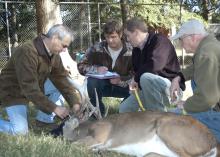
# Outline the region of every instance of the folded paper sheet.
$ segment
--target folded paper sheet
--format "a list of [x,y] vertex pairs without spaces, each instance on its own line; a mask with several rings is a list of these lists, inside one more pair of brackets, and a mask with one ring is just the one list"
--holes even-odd
[[113,72],[107,71],[107,72],[103,74],[91,73],[87,73],[86,76],[99,79],[106,79],[117,78],[121,76],[115,72]]

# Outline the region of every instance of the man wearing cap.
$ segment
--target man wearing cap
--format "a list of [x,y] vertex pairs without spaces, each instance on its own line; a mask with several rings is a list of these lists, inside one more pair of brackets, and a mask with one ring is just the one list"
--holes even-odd
[[178,33],[170,38],[173,40],[179,39],[181,45],[186,51],[186,53],[193,53],[193,64],[185,69],[182,73],[184,74],[176,77],[172,80],[170,91],[171,93],[171,97],[174,98],[175,92],[179,90],[179,83],[180,81],[193,79],[195,81],[196,87],[194,91],[193,96],[189,97],[186,101],[181,101],[178,105],[178,109],[183,109],[197,119],[209,127],[209,128],[216,136],[219,142],[220,140],[220,113],[213,111],[213,107],[220,101],[220,42],[213,36],[208,34],[205,29],[203,24],[197,20],[192,19],[188,21],[181,26]]

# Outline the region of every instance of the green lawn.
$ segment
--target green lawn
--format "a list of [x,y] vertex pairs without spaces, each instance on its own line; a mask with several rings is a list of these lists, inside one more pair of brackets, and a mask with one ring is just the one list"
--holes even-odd
[[[0,153],[0,157],[125,157],[125,155],[115,153],[111,152],[105,152],[101,153],[93,152],[89,150],[84,146],[73,144],[61,138],[53,138],[52,136],[48,135],[47,134],[50,129],[49,127],[41,128],[36,127],[35,123],[35,115],[36,111],[34,107],[30,104],[29,111],[29,117],[30,131],[29,135],[25,136],[13,136],[2,134],[0,134],[0,146],[1,144]],[[105,98],[104,97],[104,102],[109,105],[109,114],[117,112],[120,101],[119,99]],[[60,121],[56,122],[60,124]]]

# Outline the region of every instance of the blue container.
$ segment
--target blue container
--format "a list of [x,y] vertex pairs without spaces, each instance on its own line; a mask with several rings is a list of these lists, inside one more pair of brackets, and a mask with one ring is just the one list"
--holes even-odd
[[76,54],[76,62],[79,63],[82,59],[85,54],[84,52],[80,51],[77,53]]

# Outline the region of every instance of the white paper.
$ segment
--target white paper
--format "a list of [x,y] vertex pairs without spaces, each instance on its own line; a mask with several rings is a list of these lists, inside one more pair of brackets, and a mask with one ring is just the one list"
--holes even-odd
[[87,73],[86,76],[99,79],[104,79],[117,78],[121,76],[115,72],[113,72],[107,71],[107,72],[103,74],[91,73]]

